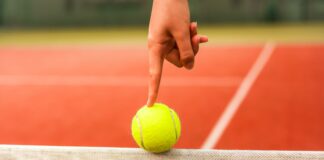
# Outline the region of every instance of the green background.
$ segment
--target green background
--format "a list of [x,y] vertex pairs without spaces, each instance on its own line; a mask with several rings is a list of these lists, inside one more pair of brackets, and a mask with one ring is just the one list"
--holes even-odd
[[[103,26],[112,25],[116,26],[123,25],[147,25],[151,8],[152,0],[0,0],[0,25],[11,27],[47,26]],[[190,0],[191,16],[193,21],[197,20],[201,23],[237,23],[292,22],[324,21],[324,0]]]

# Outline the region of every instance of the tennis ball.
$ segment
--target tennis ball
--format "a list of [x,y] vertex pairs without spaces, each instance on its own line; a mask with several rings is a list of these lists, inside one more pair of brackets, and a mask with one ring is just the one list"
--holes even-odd
[[153,106],[149,107],[145,106],[138,110],[132,121],[132,135],[136,143],[142,148],[146,150],[151,152],[158,153],[165,152],[171,149],[178,140],[180,136],[181,130],[181,124],[178,116],[175,111],[171,109],[167,106],[163,104],[159,103],[155,103]]

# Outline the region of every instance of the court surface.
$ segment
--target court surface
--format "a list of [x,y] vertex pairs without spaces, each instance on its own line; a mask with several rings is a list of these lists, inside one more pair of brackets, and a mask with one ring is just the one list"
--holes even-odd
[[[324,144],[324,84],[324,41],[315,38],[305,42],[289,42],[272,40],[268,41],[256,40],[257,43],[243,43],[239,40],[235,43],[218,43],[212,39],[210,44],[201,47],[201,51],[197,57],[195,68],[191,71],[176,68],[166,62],[159,97],[159,101],[167,104],[177,111],[182,121],[182,134],[176,148],[197,148],[279,150],[324,150]],[[146,103],[148,75],[147,52],[145,47],[139,39],[139,44],[116,44],[105,42],[69,43],[44,42],[15,44],[13,37],[10,43],[3,43],[0,48],[0,144],[87,146],[137,147],[131,138],[130,125],[132,117],[141,106]]]

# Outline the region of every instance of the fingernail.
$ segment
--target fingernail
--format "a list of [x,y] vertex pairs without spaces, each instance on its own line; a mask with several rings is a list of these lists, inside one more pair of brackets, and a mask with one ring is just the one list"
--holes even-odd
[[195,22],[197,21],[193,22],[193,24],[196,28],[197,26],[197,22]]
[[186,69],[192,69],[194,65],[194,63],[195,62],[191,61],[189,62],[185,65]]

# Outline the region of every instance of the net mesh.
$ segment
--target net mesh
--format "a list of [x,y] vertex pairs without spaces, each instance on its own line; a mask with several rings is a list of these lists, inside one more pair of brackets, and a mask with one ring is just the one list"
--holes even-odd
[[209,150],[187,149],[174,149],[169,152],[161,154],[155,154],[147,152],[141,149],[129,148],[119,148],[97,147],[70,147],[48,146],[33,146],[11,145],[0,145],[0,160],[324,160],[324,151],[267,151],[245,150]]

